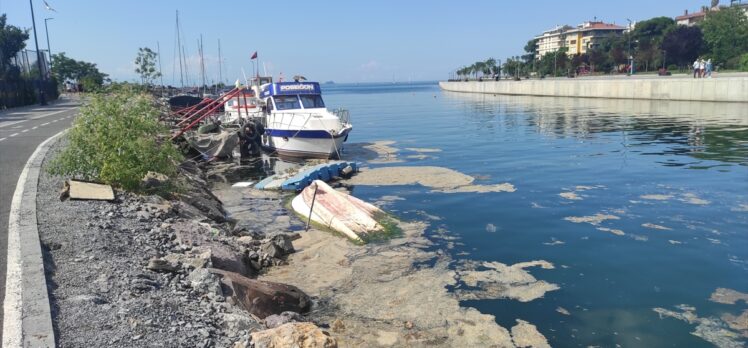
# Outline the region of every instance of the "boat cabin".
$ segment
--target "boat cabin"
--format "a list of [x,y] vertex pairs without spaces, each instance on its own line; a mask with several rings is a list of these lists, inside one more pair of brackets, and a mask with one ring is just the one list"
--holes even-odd
[[324,102],[321,96],[321,90],[318,82],[280,82],[267,84],[262,86],[261,96],[266,102],[268,112],[276,111],[302,110],[326,108]]

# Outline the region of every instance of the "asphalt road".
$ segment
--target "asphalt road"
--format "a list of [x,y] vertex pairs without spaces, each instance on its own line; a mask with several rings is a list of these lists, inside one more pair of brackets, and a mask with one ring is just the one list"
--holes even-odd
[[[19,176],[28,159],[40,143],[70,126],[78,111],[78,102],[74,100],[67,100],[63,99],[47,106],[34,106],[10,109],[0,112],[0,328],[2,328],[3,305],[5,298],[5,293],[7,261],[8,221],[11,202]],[[0,342],[2,339],[2,330],[0,330]]]

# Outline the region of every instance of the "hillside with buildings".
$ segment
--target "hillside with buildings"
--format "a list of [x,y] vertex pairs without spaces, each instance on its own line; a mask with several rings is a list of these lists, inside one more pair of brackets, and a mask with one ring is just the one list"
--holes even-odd
[[726,4],[720,5],[719,1],[712,1],[710,5],[693,12],[685,9],[682,15],[671,17],[657,17],[640,21],[626,20],[621,24],[594,19],[575,26],[569,25],[559,25],[542,32],[528,41],[523,54],[502,60],[492,58],[459,68],[452,73],[451,79],[512,77],[516,78],[540,76],[575,76],[591,74],[631,74],[643,72],[658,72],[664,75],[671,71],[688,71],[695,60],[711,61],[715,70],[737,70],[748,71],[748,2],[733,0]]

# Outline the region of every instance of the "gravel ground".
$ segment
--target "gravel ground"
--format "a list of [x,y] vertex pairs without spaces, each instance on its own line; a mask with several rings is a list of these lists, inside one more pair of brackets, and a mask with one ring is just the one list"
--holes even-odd
[[[190,268],[186,266],[172,271],[155,272],[146,267],[151,259],[176,252],[188,253],[189,249],[174,241],[175,236],[168,226],[183,220],[172,213],[150,209],[148,203],[163,204],[163,200],[154,196],[144,197],[118,192],[116,202],[76,201],[60,201],[58,196],[64,179],[47,174],[45,169],[40,175],[37,199],[39,232],[43,247],[57,340],[60,347],[228,347],[239,341],[246,341],[250,332],[262,328],[261,324],[248,313],[230,304],[220,293],[211,293],[190,285]],[[42,169],[65,143],[64,138],[52,146]]]

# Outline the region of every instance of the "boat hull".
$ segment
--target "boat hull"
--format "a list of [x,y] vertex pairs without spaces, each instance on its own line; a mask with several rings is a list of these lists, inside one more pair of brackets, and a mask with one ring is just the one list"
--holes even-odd
[[320,158],[324,159],[333,158],[339,158],[342,151],[343,145],[351,128],[345,128],[339,135],[333,136],[329,133],[325,131],[311,131],[277,130],[269,129],[263,137],[263,145],[267,151],[274,152],[281,156],[287,157],[306,158]]
[[306,218],[310,218],[314,222],[341,233],[354,241],[363,242],[363,237],[370,233],[379,232],[384,229],[374,218],[374,214],[384,214],[381,210],[372,205],[347,194],[339,192],[320,180],[316,180],[292,200],[292,208],[298,213]]

